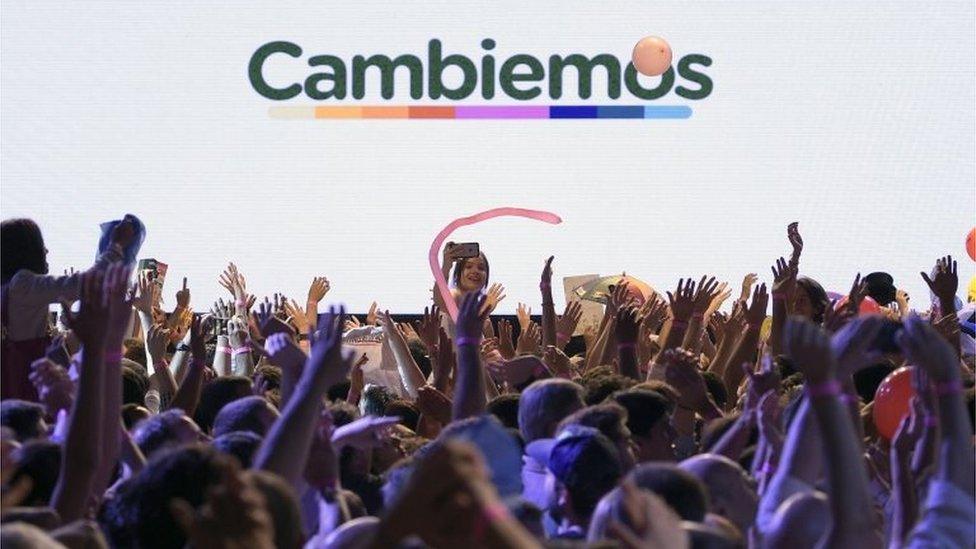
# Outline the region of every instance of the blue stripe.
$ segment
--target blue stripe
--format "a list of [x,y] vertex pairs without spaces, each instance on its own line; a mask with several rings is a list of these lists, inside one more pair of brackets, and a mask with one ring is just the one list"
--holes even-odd
[[640,106],[597,106],[598,118],[603,119],[640,119],[645,117],[644,112],[644,107]]
[[686,119],[691,117],[692,113],[692,109],[687,106],[644,106],[644,119]]
[[550,106],[549,115],[549,119],[592,119],[598,117],[597,107],[593,106]]

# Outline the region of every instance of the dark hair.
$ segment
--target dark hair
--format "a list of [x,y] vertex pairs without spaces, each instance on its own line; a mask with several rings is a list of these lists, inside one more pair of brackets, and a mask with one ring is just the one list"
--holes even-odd
[[614,401],[627,410],[627,425],[632,434],[636,436],[648,436],[652,428],[662,419],[666,420],[673,410],[673,404],[665,397],[654,391],[636,388],[616,393],[613,397]]
[[631,378],[615,373],[605,374],[583,380],[586,393],[584,401],[588,405],[593,405],[601,403],[608,398],[615,392],[628,389],[635,385],[636,381]]
[[143,369],[146,369],[147,365],[145,345],[142,340],[134,338],[128,338],[124,340],[123,344],[125,351],[124,358],[137,363],[142,366]]
[[827,293],[819,283],[813,279],[805,276],[800,276],[796,282],[797,286],[801,288],[807,295],[811,303],[813,314],[812,320],[817,323],[822,323],[826,309],[830,303]]
[[48,268],[46,257],[46,250],[40,228],[33,220],[25,218],[6,219],[0,225],[0,272],[0,283],[7,284],[18,271],[25,269],[38,274],[47,274]]
[[17,399],[6,399],[0,402],[0,425],[7,427],[14,431],[15,436],[18,441],[23,442],[33,438],[39,437],[45,434],[39,426],[44,417],[44,408],[41,404]]
[[402,399],[397,399],[388,403],[384,411],[384,416],[400,416],[400,424],[416,432],[420,416],[420,411],[416,405],[409,401]]
[[219,411],[213,423],[212,430],[212,435],[218,437],[229,432],[242,431],[249,431],[261,436],[265,435],[270,426],[265,423],[266,414],[270,413],[268,403],[263,397],[254,395],[238,399],[227,404]]
[[148,458],[160,450],[179,442],[176,430],[186,416],[181,409],[176,408],[165,411],[141,422],[136,427],[132,435],[133,440],[145,456]]
[[425,346],[419,339],[412,338],[408,340],[408,349],[411,355],[418,367],[421,371],[425,379],[430,376],[432,369],[431,361]]
[[132,430],[135,425],[140,421],[148,418],[144,416],[140,410],[150,414],[152,413],[141,404],[132,403],[128,403],[122,405],[121,412],[122,419],[126,430]]
[[122,404],[131,404],[144,405],[145,397],[149,384],[149,379],[145,374],[133,368],[122,366]]
[[327,400],[332,401],[345,401],[351,388],[351,382],[348,380],[344,380],[331,386],[326,393]]
[[518,414],[520,395],[519,393],[506,393],[498,396],[489,401],[486,408],[487,413],[494,415],[506,428],[518,429]]
[[243,376],[224,376],[216,379],[203,388],[197,409],[193,417],[198,426],[206,433],[210,432],[214,420],[221,409],[227,404],[238,399],[252,394],[251,380]]
[[204,503],[207,491],[221,479],[221,461],[230,459],[207,445],[196,444],[161,453],[153,458],[139,474],[123,485],[116,496],[103,505],[99,520],[113,547],[171,548],[184,546],[187,541],[183,530],[175,521],[170,511],[169,502],[176,498],[184,500],[196,509]]
[[253,458],[262,442],[262,438],[258,435],[250,431],[235,431],[222,434],[213,440],[211,444],[214,448],[223,453],[235,457],[240,463],[243,468],[250,468],[253,462]]
[[853,374],[853,380],[856,391],[858,395],[865,404],[873,402],[876,391],[881,383],[896,368],[889,362],[883,361],[861,369]]
[[579,517],[588,520],[602,497],[616,486],[623,475],[623,467],[618,453],[611,440],[601,433],[591,428],[582,427],[576,432],[581,434],[570,435],[559,440],[552,449],[549,459],[549,469],[570,494],[573,512]]
[[46,440],[32,440],[27,442],[13,452],[12,456],[15,467],[15,471],[9,482],[11,486],[22,477],[30,477],[32,484],[29,492],[20,505],[25,506],[43,507],[48,505],[58,479],[62,458],[61,444]]
[[366,387],[361,397],[363,404],[362,410],[364,415],[384,416],[387,405],[397,399],[395,393],[385,386],[372,384]]
[[649,490],[663,498],[670,507],[675,510],[682,520],[701,522],[704,518],[708,507],[707,492],[703,483],[692,474],[683,470],[676,465],[661,463],[645,463],[640,465],[631,472],[631,477],[639,487]]
[[[461,258],[456,261],[454,265],[454,269],[452,273],[451,280],[452,284],[456,287],[460,284],[460,279],[467,261],[474,258]],[[487,287],[490,277],[490,266],[488,260],[483,252],[479,252],[478,257],[484,261],[485,267],[485,277],[484,286]]]
[[624,435],[622,427],[626,424],[628,413],[626,409],[616,402],[608,402],[589,406],[575,412],[560,422],[559,431],[572,424],[579,425],[596,429],[616,444],[626,441],[628,437]]

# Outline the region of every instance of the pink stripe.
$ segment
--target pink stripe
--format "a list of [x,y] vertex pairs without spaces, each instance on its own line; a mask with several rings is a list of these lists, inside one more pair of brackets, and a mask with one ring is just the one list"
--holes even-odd
[[464,107],[455,107],[455,119],[545,119],[549,118],[549,106],[466,106]]

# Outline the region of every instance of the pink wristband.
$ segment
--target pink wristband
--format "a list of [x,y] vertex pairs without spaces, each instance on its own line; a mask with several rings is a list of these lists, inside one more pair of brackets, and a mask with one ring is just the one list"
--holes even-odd
[[785,293],[781,292],[773,292],[771,295],[773,300],[784,300],[787,298],[786,297]]
[[859,404],[858,397],[849,393],[844,392],[840,395],[840,399],[846,404],[848,405]]
[[195,357],[191,360],[191,365],[195,367],[206,367],[206,362],[205,358],[201,358]]
[[810,397],[820,397],[833,396],[835,397],[841,395],[842,391],[841,383],[836,378],[822,383],[807,383],[805,388],[807,393]]
[[688,323],[684,321],[678,320],[672,320],[672,327],[685,328],[687,327]]
[[232,348],[225,346],[220,346],[216,348],[216,352],[220,353],[229,354],[232,352]]
[[120,364],[123,354],[121,351],[116,351],[114,352],[110,351],[104,353],[104,362],[110,364]]
[[630,349],[632,350],[636,348],[636,343],[619,343],[617,346],[618,350],[626,349]]
[[238,355],[250,353],[250,348],[245,346],[233,350],[232,355],[236,357]]
[[474,346],[479,346],[481,342],[481,338],[476,336],[474,337],[461,337],[457,338],[455,343],[458,347],[467,345]]
[[557,341],[568,341],[572,338],[566,334],[562,332],[557,332]]
[[235,305],[242,308],[246,307],[246,301],[241,300],[237,300],[236,302],[235,300]]
[[964,390],[961,380],[957,379],[936,383],[935,385],[936,395],[942,396],[962,393]]
[[476,541],[482,541],[487,533],[489,526],[503,519],[507,516],[507,509],[500,503],[492,503],[485,507],[482,512],[477,518],[472,527],[472,538]]

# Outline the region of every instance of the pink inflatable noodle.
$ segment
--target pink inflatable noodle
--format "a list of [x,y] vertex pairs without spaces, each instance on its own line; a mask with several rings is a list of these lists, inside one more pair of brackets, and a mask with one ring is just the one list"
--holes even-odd
[[452,319],[457,320],[458,309],[442,271],[438,256],[443,244],[452,233],[461,227],[475,224],[493,218],[505,216],[523,217],[552,224],[558,224],[562,222],[561,218],[556,214],[549,212],[510,207],[503,207],[489,210],[470,216],[456,219],[450,223],[434,238],[429,251],[429,263],[439,292]]

